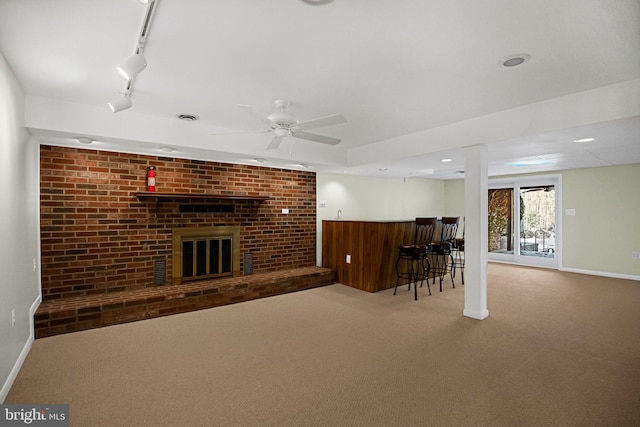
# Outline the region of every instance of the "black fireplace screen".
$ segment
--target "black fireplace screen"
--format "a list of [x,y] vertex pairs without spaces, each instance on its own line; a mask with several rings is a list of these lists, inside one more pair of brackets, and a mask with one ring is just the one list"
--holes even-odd
[[202,238],[182,239],[182,280],[189,280],[202,279],[232,275],[232,238]]

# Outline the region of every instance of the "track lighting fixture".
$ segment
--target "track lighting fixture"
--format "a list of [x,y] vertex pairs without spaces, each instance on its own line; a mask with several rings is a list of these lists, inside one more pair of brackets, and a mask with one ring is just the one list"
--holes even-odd
[[138,37],[136,48],[133,55],[127,59],[124,63],[116,68],[118,72],[127,82],[127,86],[124,95],[108,103],[110,110],[115,113],[132,107],[132,101],[130,95],[133,89],[133,84],[137,74],[146,68],[147,64],[145,57],[143,55],[143,50],[150,27],[151,22],[155,9],[156,4],[158,0],[140,0],[140,2],[146,5],[146,11],[141,30]]
[[108,105],[112,112],[115,113],[129,108],[132,106],[132,102],[129,96],[127,94],[108,103]]
[[147,63],[144,57],[141,53],[136,53],[128,58],[124,63],[116,68],[119,74],[126,80],[131,80],[141,71],[147,67]]

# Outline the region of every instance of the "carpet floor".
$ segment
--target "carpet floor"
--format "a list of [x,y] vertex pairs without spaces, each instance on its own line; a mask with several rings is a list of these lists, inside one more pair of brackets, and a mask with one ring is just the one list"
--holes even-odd
[[462,317],[464,286],[444,282],[442,294],[434,286],[432,297],[421,287],[418,302],[404,286],[394,297],[392,289],[372,294],[338,284],[249,302],[35,340],[5,403],[69,403],[71,426],[547,426],[640,426],[640,282],[491,263],[488,270],[488,318],[482,321]]

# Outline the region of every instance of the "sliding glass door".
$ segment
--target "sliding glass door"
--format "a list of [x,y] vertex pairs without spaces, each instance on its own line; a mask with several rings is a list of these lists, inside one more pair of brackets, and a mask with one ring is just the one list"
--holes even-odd
[[492,260],[550,267],[558,267],[560,214],[558,216],[559,186],[557,177],[547,178],[529,178],[506,181],[490,181],[488,196],[488,245],[489,259]]

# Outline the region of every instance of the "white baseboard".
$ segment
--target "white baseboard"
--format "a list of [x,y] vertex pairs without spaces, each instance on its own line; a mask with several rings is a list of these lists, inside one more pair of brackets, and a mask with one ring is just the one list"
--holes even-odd
[[590,275],[605,277],[640,281],[640,276],[628,275],[624,274],[587,270],[563,267],[553,267],[547,266],[529,265],[521,264],[510,261],[496,260],[489,260],[488,263],[497,263],[528,267],[541,268],[557,269],[559,271],[576,273]]
[[7,396],[31,348],[35,338],[34,325],[34,315],[41,302],[41,296],[39,295],[29,309],[30,317],[30,334],[22,350],[7,379],[0,390],[0,403],[4,403]]
[[576,273],[606,277],[630,280],[640,281],[640,276],[622,274],[606,272],[588,270],[569,268],[561,267],[559,271]]

